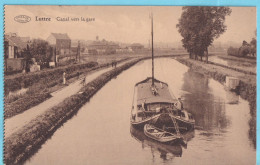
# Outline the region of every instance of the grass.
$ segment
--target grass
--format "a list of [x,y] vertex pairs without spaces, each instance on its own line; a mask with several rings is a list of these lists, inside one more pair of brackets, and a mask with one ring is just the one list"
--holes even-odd
[[72,74],[72,73],[77,71],[78,70],[86,68],[90,68],[94,67],[98,65],[98,63],[94,62],[88,62],[90,63],[72,65],[50,69],[45,70],[37,72],[30,73],[26,73],[8,76],[5,76],[5,85],[4,89],[5,91],[5,95],[8,95],[9,92],[18,90],[22,88],[27,88],[31,86],[36,83],[40,83],[44,85],[45,84],[57,79],[58,78],[62,77],[63,72],[65,72],[68,74]]
[[[62,84],[61,86],[63,80],[61,76],[57,77],[51,81],[46,82],[46,81],[33,84],[26,92],[25,94],[19,95],[14,95],[10,97],[5,97],[5,116],[4,114],[5,119],[9,118],[25,111],[32,107],[37,105],[41,103],[47,99],[51,97],[50,93],[55,91],[63,87]],[[109,66],[106,64],[101,64],[103,65],[98,65],[94,67],[88,68],[84,67],[86,66],[81,66],[80,70],[75,71],[68,74],[67,79],[68,82],[76,80],[78,75],[77,73],[78,71],[80,75],[84,73],[91,72],[91,71],[100,69]],[[125,58],[120,60],[117,62],[122,62],[129,59]]]
[[71,117],[76,114],[80,107],[84,105],[93,95],[109,81],[114,77],[135,64],[142,59],[137,59],[105,73],[101,75],[92,81],[82,88],[80,93],[73,95],[57,105],[48,110],[44,113],[36,117],[36,118],[19,130],[5,139],[4,152],[4,160],[7,165],[12,164],[22,164],[29,157],[39,149],[40,147],[55,131],[58,128]]

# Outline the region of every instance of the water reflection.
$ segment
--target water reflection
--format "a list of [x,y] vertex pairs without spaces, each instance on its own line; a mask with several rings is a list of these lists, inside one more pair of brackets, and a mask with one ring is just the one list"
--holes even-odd
[[182,155],[182,148],[180,144],[170,145],[164,144],[151,139],[145,136],[145,134],[141,131],[131,126],[130,130],[132,137],[133,137],[142,144],[142,148],[144,149],[147,147],[151,149],[152,157],[155,158],[155,154],[156,152],[159,153],[161,159],[165,161],[171,160],[175,157],[181,157]]
[[[60,128],[54,134],[31,159],[26,162],[26,164],[35,164],[39,165],[52,164],[58,165],[69,164],[112,164],[135,164],[133,165],[152,164],[161,165],[165,164],[200,165],[217,165],[221,164],[242,165],[248,165],[255,164],[255,150],[248,136],[250,114],[248,102],[240,98],[237,104],[226,104],[229,102],[226,98],[227,92],[221,84],[205,76],[192,71],[185,66],[172,59],[155,59],[155,77],[162,81],[167,82],[175,95],[183,98],[186,109],[190,111],[194,116],[196,121],[196,125],[201,128],[183,135],[187,143],[187,148],[180,146],[170,146],[159,143],[146,138],[143,132],[129,131],[130,127],[130,109],[132,105],[133,93],[133,88],[136,83],[146,78],[151,73],[151,60],[141,62],[127,70],[109,82],[85,105],[79,110],[78,114],[68,121]],[[229,93],[231,98],[238,97]]]
[[184,102],[185,108],[193,114],[196,122],[196,126],[203,129],[204,130],[210,131],[224,129],[228,126],[230,122],[228,118],[226,117],[225,112],[225,100],[221,98],[216,96],[212,93],[211,94],[211,89],[209,86],[209,78],[199,73],[188,70],[189,71],[184,74],[184,82],[182,88],[184,90],[190,92],[184,94]]

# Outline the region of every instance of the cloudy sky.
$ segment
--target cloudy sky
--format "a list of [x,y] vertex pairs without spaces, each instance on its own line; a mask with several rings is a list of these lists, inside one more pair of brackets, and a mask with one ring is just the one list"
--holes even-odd
[[[176,28],[176,24],[177,24],[182,12],[182,7],[164,6],[159,7],[141,6],[21,6],[7,5],[5,8],[5,32],[16,32],[21,36],[28,36],[32,38],[40,38],[45,39],[49,36],[51,32],[60,33],[67,33],[71,39],[75,39],[94,40],[97,35],[101,39],[131,43],[137,42],[142,43],[147,43],[150,38],[150,33],[151,25],[149,17],[151,10],[154,14],[154,40],[157,42],[163,42],[167,43],[178,42],[182,39]],[[253,36],[256,29],[256,7],[231,7],[232,11],[231,15],[226,18],[227,31],[216,41],[240,41],[245,40],[250,41]],[[57,17],[64,18],[95,18],[95,21],[88,22],[80,21],[57,21]],[[14,18],[19,15],[26,15],[31,17],[31,21],[27,23],[20,23],[15,21]],[[36,21],[36,17],[46,17],[51,18],[51,21]]]

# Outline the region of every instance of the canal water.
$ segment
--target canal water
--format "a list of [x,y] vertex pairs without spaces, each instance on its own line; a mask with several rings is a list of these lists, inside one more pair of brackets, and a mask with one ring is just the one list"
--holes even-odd
[[184,135],[187,141],[187,146],[171,146],[155,142],[144,136],[145,135],[141,132],[130,127],[130,112],[132,104],[134,86],[137,82],[142,80],[151,75],[151,60],[142,61],[124,72],[109,82],[87,103],[82,107],[76,115],[55,132],[53,136],[48,140],[34,156],[27,160],[25,164],[42,165],[88,164],[93,165],[110,164],[108,165],[122,164],[147,165],[154,164],[158,165],[162,164],[203,165],[255,165],[256,151],[248,135],[249,127],[248,122],[250,118],[248,102],[242,99],[238,96],[225,90],[221,84],[198,73],[194,72],[185,66],[173,59],[167,58],[155,59],[155,77],[160,80],[168,83],[176,97],[181,97],[184,103],[184,108],[191,112],[195,117],[197,129]]

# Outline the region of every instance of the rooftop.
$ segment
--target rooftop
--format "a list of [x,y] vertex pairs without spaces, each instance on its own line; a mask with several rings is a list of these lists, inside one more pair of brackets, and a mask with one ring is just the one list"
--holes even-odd
[[9,45],[17,46],[18,47],[22,49],[27,47],[27,46],[26,42],[23,42],[23,41],[20,37],[16,36],[5,36],[5,40],[9,41]]
[[51,33],[51,35],[52,35],[57,39],[63,39],[70,40],[70,39],[67,33]]

